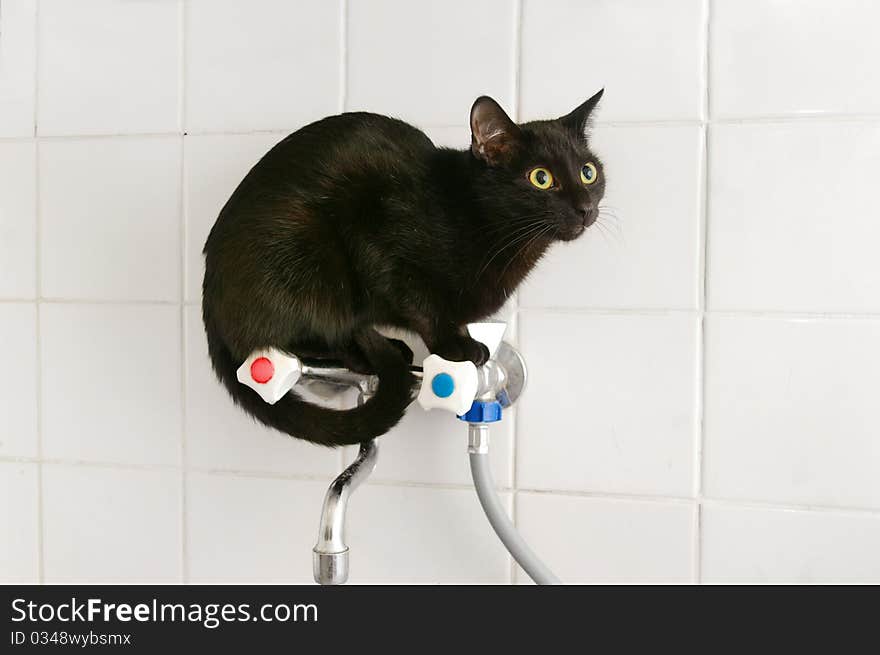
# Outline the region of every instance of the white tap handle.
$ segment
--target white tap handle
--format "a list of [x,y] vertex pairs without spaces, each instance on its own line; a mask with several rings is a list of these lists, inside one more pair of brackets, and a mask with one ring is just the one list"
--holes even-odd
[[302,365],[298,358],[273,348],[269,348],[254,351],[237,370],[237,377],[238,381],[254,389],[266,403],[274,404],[284,396],[298,381],[302,372]]
[[455,362],[446,360],[433,353],[424,360],[422,384],[417,398],[420,405],[427,410],[438,408],[447,410],[462,416],[470,409],[478,391],[478,376],[476,367],[471,361]]

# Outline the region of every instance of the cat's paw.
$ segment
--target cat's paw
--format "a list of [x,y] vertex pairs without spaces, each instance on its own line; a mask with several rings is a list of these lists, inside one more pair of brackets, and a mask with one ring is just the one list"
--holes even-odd
[[477,366],[484,365],[489,358],[489,349],[482,343],[475,340],[468,336],[458,336],[443,342],[436,347],[433,352],[443,358],[450,361],[471,361]]

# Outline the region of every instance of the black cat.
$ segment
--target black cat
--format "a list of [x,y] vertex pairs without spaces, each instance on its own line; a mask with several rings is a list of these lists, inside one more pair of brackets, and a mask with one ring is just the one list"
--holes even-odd
[[[559,119],[515,124],[492,98],[479,97],[471,109],[472,142],[469,150],[438,149],[422,131],[399,120],[368,113],[350,113],[329,117],[299,129],[272,148],[249,172],[223,208],[205,244],[206,271],[203,286],[203,316],[213,368],[236,402],[261,422],[298,438],[330,446],[358,443],[385,433],[401,419],[412,397],[415,380],[409,369],[411,352],[377,333],[373,326],[391,325],[417,332],[430,351],[450,360],[471,360],[479,366],[488,358],[487,348],[469,337],[464,326],[495,313],[555,240],[574,240],[596,220],[605,185],[603,166],[589,148],[584,127],[602,94],[601,90],[571,113]],[[362,406],[346,411],[326,409],[303,401],[291,392],[272,406],[236,380],[236,370],[254,350],[271,346],[299,356],[335,358],[351,369],[378,373],[378,391]]]

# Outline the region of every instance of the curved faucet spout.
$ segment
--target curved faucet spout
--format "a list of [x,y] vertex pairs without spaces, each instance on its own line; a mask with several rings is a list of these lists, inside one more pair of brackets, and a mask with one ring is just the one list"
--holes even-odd
[[348,578],[349,568],[349,549],[345,541],[345,523],[347,506],[352,493],[374,470],[378,454],[378,441],[374,439],[361,444],[358,456],[353,463],[340,474],[329,487],[324,499],[317,542],[313,550],[313,571],[315,582],[324,585],[344,584]]

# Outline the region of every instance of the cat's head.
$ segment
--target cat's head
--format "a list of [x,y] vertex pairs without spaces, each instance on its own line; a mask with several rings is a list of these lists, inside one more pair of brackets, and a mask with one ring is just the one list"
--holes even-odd
[[517,229],[521,223],[542,222],[546,224],[545,236],[567,241],[578,237],[598,219],[600,202],[605,190],[605,175],[602,163],[588,146],[586,130],[590,115],[603,94],[601,90],[568,114],[557,119],[528,122],[517,126],[495,100],[486,96],[479,97],[472,107],[470,120],[472,136],[471,151],[484,168],[484,172],[494,187],[502,186],[505,212],[511,221],[511,229]]

